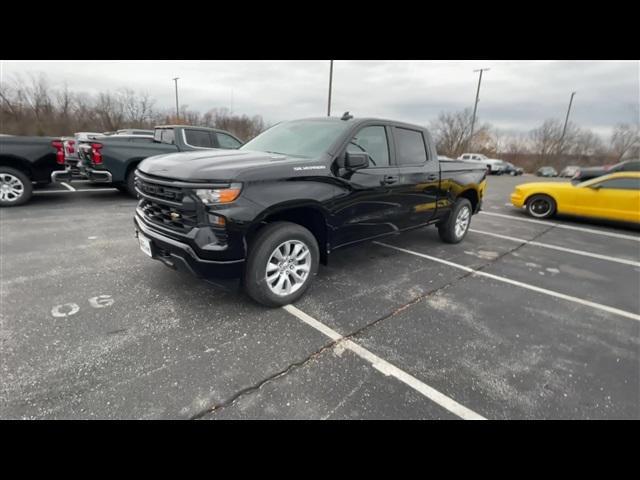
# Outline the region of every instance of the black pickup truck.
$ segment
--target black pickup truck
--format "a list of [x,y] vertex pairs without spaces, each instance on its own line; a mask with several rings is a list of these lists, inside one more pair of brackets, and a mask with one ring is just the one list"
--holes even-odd
[[0,137],[0,207],[7,207],[20,205],[25,203],[32,197],[33,183],[45,185],[49,183],[53,171],[64,170],[64,156],[62,139],[50,137],[28,137],[4,135]]
[[199,151],[159,156],[142,161],[136,172],[136,189],[140,197],[134,218],[135,230],[142,251],[172,268],[185,270],[203,278],[240,277],[248,294],[256,301],[269,306],[279,306],[293,302],[303,294],[316,274],[319,262],[326,264],[330,253],[335,249],[435,223],[444,242],[457,243],[466,235],[472,215],[480,210],[485,188],[487,171],[486,166],[456,161],[440,162],[428,131],[418,126],[380,119],[354,119],[350,115],[339,118],[306,119],[281,123],[267,130],[237,150]]
[[[161,154],[216,148],[236,149],[243,143],[228,132],[212,128],[181,125],[165,125],[154,128],[153,137],[133,134],[96,137],[91,141],[86,141],[78,144],[77,151],[79,161],[77,166],[82,177],[97,182],[106,182],[135,197],[134,181],[134,170],[144,158]],[[51,180],[58,181],[71,181],[74,176],[73,168],[70,164],[66,172],[57,172]]]

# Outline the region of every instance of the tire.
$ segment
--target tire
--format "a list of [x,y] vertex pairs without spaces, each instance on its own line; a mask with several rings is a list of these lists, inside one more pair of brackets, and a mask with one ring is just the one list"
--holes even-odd
[[21,205],[25,203],[32,197],[33,187],[31,180],[21,171],[8,167],[0,166],[0,207],[9,207]]
[[[307,229],[297,224],[289,222],[275,222],[263,227],[251,243],[243,280],[245,290],[250,297],[257,302],[270,307],[277,307],[293,303],[302,296],[312,282],[318,270],[319,260],[319,250],[317,242],[313,234]],[[287,270],[285,263],[283,268],[277,262],[276,249],[285,259],[300,245],[300,256],[306,247],[307,255]],[[294,285],[295,279],[292,271],[305,278]],[[271,273],[273,280],[269,282],[267,276],[268,264],[272,265]],[[290,289],[295,289],[290,294],[285,294],[287,281]],[[276,292],[282,288],[281,294]],[[296,270],[295,265],[301,268]]]
[[555,200],[547,195],[541,194],[537,194],[530,197],[526,200],[526,210],[529,215],[535,218],[542,219],[551,217],[555,214],[557,207]]
[[454,206],[446,221],[442,222],[438,224],[438,230],[440,238],[446,243],[451,243],[453,244],[461,242],[467,234],[470,224],[472,213],[472,209],[471,202],[465,198],[459,198],[454,205]]
[[117,187],[121,192],[125,193],[134,198],[138,198],[138,195],[135,189],[134,179],[136,166],[132,167],[126,176],[125,183],[122,185]]

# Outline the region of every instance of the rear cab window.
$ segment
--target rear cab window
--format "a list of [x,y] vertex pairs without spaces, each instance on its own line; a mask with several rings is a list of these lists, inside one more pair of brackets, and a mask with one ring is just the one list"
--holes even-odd
[[215,148],[215,144],[213,140],[209,131],[202,130],[188,129],[184,129],[184,135],[185,143],[190,146],[194,147],[207,148]]
[[175,131],[171,128],[160,128],[154,130],[154,141],[162,143],[171,144],[175,144]]
[[428,158],[424,136],[422,132],[401,127],[395,127],[396,155],[398,166],[419,165],[426,163]]

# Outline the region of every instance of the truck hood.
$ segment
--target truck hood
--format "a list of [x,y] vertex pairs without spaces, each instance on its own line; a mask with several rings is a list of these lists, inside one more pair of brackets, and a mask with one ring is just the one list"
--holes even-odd
[[141,162],[138,167],[141,172],[152,175],[186,181],[205,181],[210,182],[235,180],[240,172],[259,167],[264,167],[275,163],[284,165],[290,164],[306,163],[310,160],[263,152],[236,150],[208,149],[196,151],[166,154],[149,157]]

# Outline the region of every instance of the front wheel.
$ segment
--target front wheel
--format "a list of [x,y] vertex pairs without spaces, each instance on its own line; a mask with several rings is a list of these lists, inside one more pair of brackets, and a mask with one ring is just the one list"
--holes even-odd
[[467,233],[470,225],[472,210],[471,202],[465,198],[459,198],[456,202],[446,221],[438,224],[438,231],[441,239],[447,243],[458,243],[463,240]]
[[32,196],[33,185],[29,178],[21,171],[8,167],[0,167],[0,207],[8,207],[21,205],[27,202]]
[[549,218],[554,215],[557,207],[554,199],[546,195],[540,194],[531,196],[526,202],[526,210],[529,215],[536,218]]
[[264,227],[251,243],[244,276],[244,283],[245,289],[249,296],[259,303],[272,307],[276,307],[289,304],[300,298],[308,288],[317,273],[319,262],[319,250],[317,242],[313,234],[307,229],[297,224],[289,222],[275,222]]

